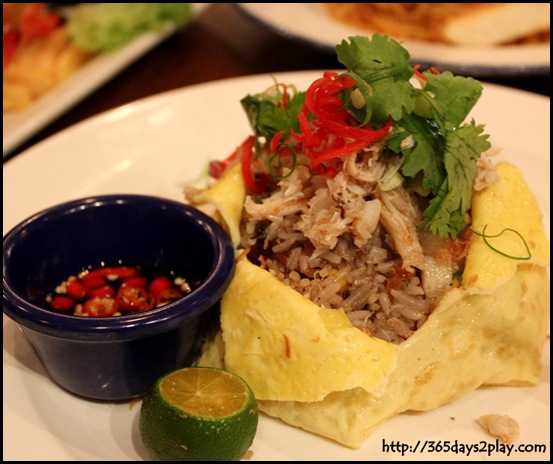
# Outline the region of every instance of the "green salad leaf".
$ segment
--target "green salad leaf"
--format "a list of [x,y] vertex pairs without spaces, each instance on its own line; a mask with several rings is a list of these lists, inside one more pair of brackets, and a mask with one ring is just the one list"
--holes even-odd
[[145,33],[162,31],[169,21],[177,28],[181,28],[187,25],[192,19],[192,4],[188,3],[84,3],[69,7],[64,10],[64,16],[69,35],[73,43],[84,50],[95,53],[108,52],[116,49]]

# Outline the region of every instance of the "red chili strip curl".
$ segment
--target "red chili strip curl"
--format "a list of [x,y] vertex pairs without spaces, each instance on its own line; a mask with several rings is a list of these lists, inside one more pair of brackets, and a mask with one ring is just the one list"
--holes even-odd
[[369,125],[362,128],[356,127],[346,124],[338,123],[334,121],[317,121],[313,124],[325,129],[329,132],[338,136],[360,141],[364,141],[368,144],[385,138],[389,133],[392,123],[391,117],[386,123],[386,124],[379,129],[372,129]]
[[268,180],[267,176],[262,176],[258,179],[255,178],[252,168],[252,166],[254,159],[254,136],[249,136],[238,149],[241,160],[242,172],[246,188],[249,193],[258,194],[263,193],[266,189],[268,185]]

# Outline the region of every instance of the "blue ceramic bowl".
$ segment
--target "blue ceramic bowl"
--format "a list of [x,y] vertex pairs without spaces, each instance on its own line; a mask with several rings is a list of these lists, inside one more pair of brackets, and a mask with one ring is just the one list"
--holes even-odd
[[[156,197],[137,195],[106,195],[72,201],[46,209],[23,221],[3,237],[3,312],[16,322],[28,338],[53,381],[74,394],[101,400],[123,400],[143,396],[151,385],[165,372],[194,363],[209,326],[218,316],[218,304],[234,273],[234,250],[228,234],[212,219],[198,210],[185,204]],[[46,307],[45,298],[58,284],[81,270],[129,264],[134,265],[147,264],[177,270],[193,277],[196,283],[190,293],[168,305],[138,314],[96,318],[57,313]]]

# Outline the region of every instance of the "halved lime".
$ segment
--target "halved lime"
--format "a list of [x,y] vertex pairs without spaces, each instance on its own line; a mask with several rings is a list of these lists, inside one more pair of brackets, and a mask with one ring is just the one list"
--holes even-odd
[[258,408],[256,399],[249,385],[240,377],[224,370],[204,367],[190,367],[176,370],[161,377],[152,387],[142,402],[139,422],[140,434],[144,445],[154,460],[163,461],[177,460],[186,461],[233,461],[240,460],[252,444],[257,430],[258,420]]

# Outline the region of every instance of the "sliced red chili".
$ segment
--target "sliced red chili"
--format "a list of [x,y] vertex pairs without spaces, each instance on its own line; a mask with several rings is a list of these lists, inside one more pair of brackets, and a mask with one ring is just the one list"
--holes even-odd
[[[337,166],[328,166],[324,164],[333,159],[341,158],[364,148],[376,141],[384,139],[389,133],[392,125],[391,118],[382,128],[374,129],[368,125],[360,127],[351,124],[351,117],[345,108],[339,94],[342,91],[355,85],[355,81],[348,76],[340,76],[335,72],[325,72],[322,78],[316,80],[306,91],[304,105],[297,118],[300,129],[300,134],[291,132],[292,137],[300,143],[302,151],[308,155],[311,160],[310,165],[311,171],[316,174],[321,174],[331,178],[337,173]],[[310,112],[315,117],[310,121],[308,116]]]
[[315,168],[321,164],[335,158],[342,157],[356,152],[366,146],[366,142],[360,141],[356,141],[331,150],[325,150],[311,162],[311,168]]
[[277,152],[278,146],[282,138],[284,133],[283,131],[278,131],[280,132],[275,133],[272,138],[270,144],[270,152],[273,153]]
[[51,309],[61,312],[65,313],[69,313],[75,307],[76,303],[74,299],[70,297],[62,295],[56,295],[52,300],[50,304]]
[[219,179],[226,170],[231,163],[237,158],[238,154],[238,148],[228,157],[222,161],[218,160],[214,160],[209,163],[208,172],[209,176],[213,177],[215,179]]
[[137,269],[133,267],[120,266],[122,267],[105,267],[97,269],[91,271],[86,275],[91,276],[101,276],[109,279],[110,280],[121,279],[125,279],[130,277],[136,275]]
[[70,279],[66,285],[66,291],[69,296],[78,301],[86,298],[88,290],[86,286],[82,284],[79,280],[75,279]]
[[83,312],[91,317],[109,317],[114,315],[118,310],[118,306],[116,300],[112,298],[108,297],[93,297],[85,302],[83,306]]
[[107,297],[114,298],[116,293],[114,288],[113,287],[108,285],[104,285],[104,286],[93,288],[88,290],[88,294],[89,298],[96,297],[104,298]]
[[174,286],[170,279],[166,275],[161,275],[152,280],[148,287],[148,291],[156,296],[163,291]]
[[255,178],[252,170],[252,166],[254,155],[254,136],[249,136],[242,144],[239,150],[241,157],[242,172],[246,188],[249,193],[262,193],[266,188],[269,180],[265,177],[258,179]]
[[167,288],[163,290],[157,295],[156,302],[156,307],[160,307],[170,303],[182,297],[183,295],[180,290],[175,287],[170,287],[172,288]]
[[328,131],[338,136],[352,139],[358,141],[362,141],[366,142],[366,145],[384,138],[388,135],[391,125],[391,118],[382,128],[374,130],[370,126],[358,127],[354,127],[348,124],[330,120],[322,121],[316,121],[314,124],[318,127],[324,128]]
[[151,276],[142,275],[139,267],[116,266],[96,269],[85,273],[78,278],[70,277],[55,289],[64,293],[56,293],[47,300],[47,306],[56,311],[82,316],[103,317],[141,312],[151,309],[156,305],[156,296],[163,294],[159,301],[166,303],[182,297],[183,293],[171,279],[171,275],[158,274],[152,281]]
[[103,286],[109,281],[114,281],[118,279],[124,280],[136,275],[137,269],[133,267],[120,266],[122,267],[105,267],[93,270],[85,274],[81,278],[82,283],[89,288],[93,288]]
[[138,287],[142,287],[146,288],[148,280],[146,277],[142,276],[131,276],[133,277],[126,278],[123,283],[122,285],[134,286]]
[[106,285],[106,281],[103,275],[100,275],[96,273],[92,272],[93,273],[86,274],[81,277],[81,282],[89,289],[97,288],[98,287],[102,287]]
[[417,64],[413,66],[413,70],[415,75],[419,80],[423,81],[427,81],[426,75],[425,77],[420,70],[421,65],[419,64]]
[[314,114],[316,118],[323,119],[338,119],[343,120],[349,115],[343,106],[343,102],[336,94],[355,85],[355,81],[348,76],[340,77],[334,72],[325,72],[322,78],[317,79],[306,91],[304,104],[307,109]]
[[121,312],[129,313],[142,312],[153,308],[155,304],[155,297],[143,288],[139,287],[121,286],[116,296],[117,304]]

